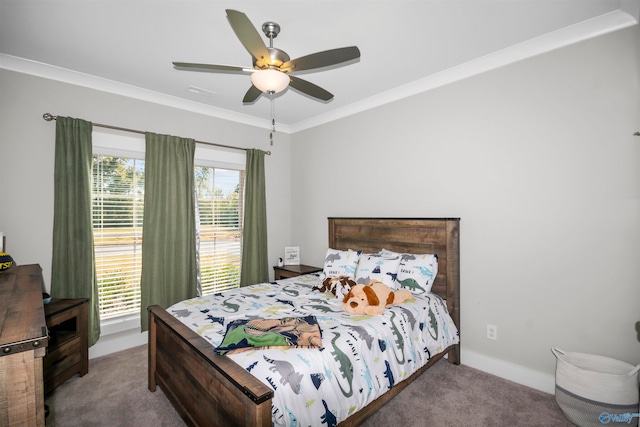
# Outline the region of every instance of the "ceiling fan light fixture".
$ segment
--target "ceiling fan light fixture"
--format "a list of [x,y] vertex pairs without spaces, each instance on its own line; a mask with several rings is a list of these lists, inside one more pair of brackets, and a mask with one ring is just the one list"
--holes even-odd
[[290,82],[289,76],[283,72],[272,69],[254,71],[251,75],[251,81],[254,86],[263,92],[269,93],[271,92],[278,93],[286,89]]

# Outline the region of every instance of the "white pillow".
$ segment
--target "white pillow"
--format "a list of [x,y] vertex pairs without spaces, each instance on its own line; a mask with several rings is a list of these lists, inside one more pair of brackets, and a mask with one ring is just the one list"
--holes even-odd
[[438,257],[434,254],[402,254],[400,264],[397,275],[397,283],[398,289],[407,289],[416,294],[430,292],[438,270]]
[[346,276],[354,280],[356,268],[361,253],[350,249],[345,251],[329,248],[326,253],[323,271],[326,278],[329,278],[341,276]]
[[378,253],[373,254],[361,254],[356,270],[355,279],[356,283],[367,284],[372,280],[377,280],[382,282],[386,285],[393,289],[397,289],[396,277],[400,262],[400,255],[389,255]]

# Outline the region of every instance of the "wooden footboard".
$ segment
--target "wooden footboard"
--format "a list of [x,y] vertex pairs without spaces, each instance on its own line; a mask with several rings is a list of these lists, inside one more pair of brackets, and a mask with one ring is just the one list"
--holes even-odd
[[149,380],[148,389],[153,392],[159,386],[188,425],[197,426],[272,426],[271,405],[273,391],[229,358],[213,354],[211,345],[159,306],[152,306],[148,308],[149,320]]

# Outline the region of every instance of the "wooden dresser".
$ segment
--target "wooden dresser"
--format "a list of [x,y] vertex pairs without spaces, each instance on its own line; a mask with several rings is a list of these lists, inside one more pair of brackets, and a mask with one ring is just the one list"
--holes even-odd
[[0,274],[0,426],[45,426],[43,371],[43,361],[47,345],[47,333],[42,295],[43,289],[42,271],[39,265],[14,266]]

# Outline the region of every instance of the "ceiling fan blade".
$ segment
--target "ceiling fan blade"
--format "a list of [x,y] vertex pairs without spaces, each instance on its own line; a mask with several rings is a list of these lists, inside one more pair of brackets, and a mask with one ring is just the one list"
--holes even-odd
[[260,35],[246,15],[244,13],[230,9],[226,10],[228,20],[237,37],[250,54],[257,60],[256,64],[259,68],[270,64],[271,62],[270,54],[265,44]]
[[333,94],[318,86],[305,80],[295,77],[290,75],[290,86],[297,90],[306,94],[312,97],[319,99],[323,101],[328,101],[333,98]]
[[262,93],[263,92],[259,89],[252,85],[246,93],[243,99],[243,103],[252,103],[257,100],[257,99]]
[[334,49],[320,52],[301,57],[287,62],[281,65],[280,70],[288,72],[294,72],[318,68],[334,65],[356,59],[360,57],[360,51],[356,46],[347,47]]
[[190,71],[220,72],[225,73],[234,73],[251,74],[252,71],[246,69],[242,67],[236,66],[219,65],[211,64],[188,63],[178,62],[173,62],[174,67]]

